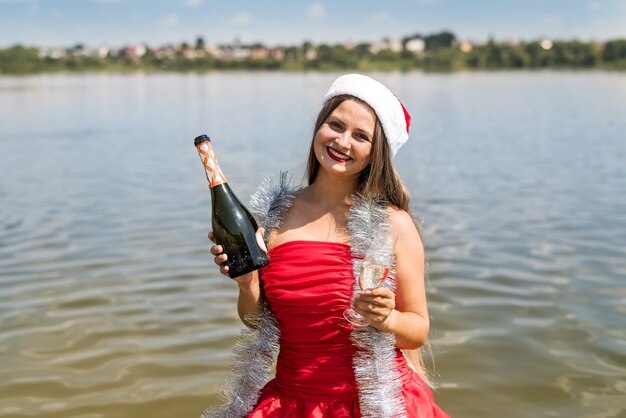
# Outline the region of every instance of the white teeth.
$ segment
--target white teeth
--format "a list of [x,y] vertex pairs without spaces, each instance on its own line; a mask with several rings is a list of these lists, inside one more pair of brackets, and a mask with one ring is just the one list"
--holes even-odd
[[350,158],[336,152],[333,148],[329,147],[328,148],[329,152],[334,156],[342,160],[346,161],[350,159]]

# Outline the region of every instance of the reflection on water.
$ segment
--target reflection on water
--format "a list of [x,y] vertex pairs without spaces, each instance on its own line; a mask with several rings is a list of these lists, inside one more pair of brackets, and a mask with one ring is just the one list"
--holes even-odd
[[[0,78],[0,416],[76,417],[195,416],[219,401],[217,392],[229,368],[230,350],[240,327],[235,311],[236,291],[231,282],[217,274],[208,253],[209,196],[191,139],[201,132],[211,134],[222,165],[238,194],[249,196],[260,179],[282,168],[302,174],[311,128],[323,92],[337,74],[213,73],[205,75],[91,75]],[[434,75],[389,73],[377,76],[394,88],[415,116],[410,141],[395,159],[412,192],[415,210],[423,220],[429,261],[430,304],[439,404],[456,417],[611,417],[626,414],[626,284],[626,144],[626,75],[606,73],[511,73]]]

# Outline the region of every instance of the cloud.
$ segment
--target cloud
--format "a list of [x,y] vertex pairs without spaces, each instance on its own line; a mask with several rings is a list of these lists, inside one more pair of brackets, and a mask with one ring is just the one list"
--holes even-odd
[[184,0],[184,6],[190,8],[197,8],[203,5],[204,4],[204,0]]
[[251,16],[248,12],[244,10],[239,12],[233,16],[230,20],[230,24],[237,26],[244,26],[249,24],[252,20]]
[[325,6],[321,3],[312,3],[307,9],[306,13],[309,18],[314,19],[320,19],[326,16],[326,11]]
[[89,2],[94,3],[107,4],[111,4],[120,3],[124,0],[89,0]]
[[157,19],[157,25],[162,29],[169,29],[176,28],[179,24],[179,20],[178,16],[174,13],[172,13],[167,15],[160,17],[162,18]]

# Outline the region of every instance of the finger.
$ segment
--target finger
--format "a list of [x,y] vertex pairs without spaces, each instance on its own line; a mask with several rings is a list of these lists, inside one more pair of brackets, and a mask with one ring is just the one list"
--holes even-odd
[[214,259],[215,264],[222,266],[227,260],[227,256],[226,254],[223,254],[216,256]]
[[387,297],[391,297],[394,295],[392,291],[390,289],[382,287],[378,287],[380,288],[368,289],[367,294],[374,296]]
[[360,308],[355,305],[354,311],[362,316],[367,319],[370,325],[377,327],[384,323],[384,322],[388,316],[384,313],[373,313],[365,309]]
[[210,250],[211,254],[215,255],[216,256],[224,252],[222,246],[218,245],[214,245],[216,246],[212,246]]
[[381,307],[372,303],[360,301],[355,302],[355,307],[359,307],[358,308],[371,314],[376,313],[381,309]]
[[215,243],[215,237],[213,231],[209,231],[208,235],[208,239],[211,241]]
[[384,297],[372,295],[364,293],[359,296],[359,297],[361,300],[368,301],[380,301],[390,299]]
[[228,275],[229,267],[227,266],[221,266],[220,268],[220,272],[224,275]]
[[268,252],[266,245],[265,238],[264,239],[265,230],[263,227],[259,227],[256,232],[255,236],[257,241],[257,245],[266,253]]
[[354,309],[357,310],[357,307],[360,312],[364,312],[365,314],[371,322],[384,322],[394,309],[390,307],[377,307],[371,304],[356,303]]
[[386,306],[395,304],[395,299],[393,298],[388,298],[376,296],[366,295],[362,295],[357,299],[360,301],[366,303],[371,303],[380,306]]

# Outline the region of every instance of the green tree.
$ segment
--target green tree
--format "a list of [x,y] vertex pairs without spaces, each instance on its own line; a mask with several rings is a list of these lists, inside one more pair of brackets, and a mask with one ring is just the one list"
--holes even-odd
[[359,60],[369,59],[373,56],[370,50],[371,48],[371,44],[369,43],[360,43],[356,45],[355,49],[355,53],[357,57]]
[[0,73],[7,74],[26,74],[39,72],[45,69],[43,60],[39,56],[39,51],[37,48],[27,47],[18,44],[6,49],[0,51]]
[[444,31],[440,33],[427,36],[424,38],[426,50],[432,50],[442,48],[449,48],[453,46],[456,41],[455,35],[451,32],[447,31]]
[[626,60],[626,39],[622,40],[614,40],[606,42],[601,57],[605,62],[613,62],[617,61]]
[[199,36],[196,38],[195,49],[198,50],[204,50],[205,48],[205,42],[203,37]]
[[464,67],[464,63],[458,51],[452,48],[440,48],[428,53],[424,58],[422,62],[422,65],[425,70],[432,71],[452,71],[461,69]]
[[313,46],[311,42],[309,41],[304,41],[301,46],[302,54],[305,57],[308,52]]
[[525,50],[528,55],[529,59],[529,68],[545,68],[550,66],[552,62],[551,54],[549,50],[544,49],[538,41],[534,41],[523,45],[523,49]]
[[555,66],[564,67],[591,67],[595,65],[599,59],[599,56],[593,48],[591,44],[577,41],[571,41],[569,42],[555,42],[552,49],[552,61]]

